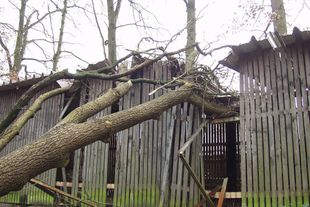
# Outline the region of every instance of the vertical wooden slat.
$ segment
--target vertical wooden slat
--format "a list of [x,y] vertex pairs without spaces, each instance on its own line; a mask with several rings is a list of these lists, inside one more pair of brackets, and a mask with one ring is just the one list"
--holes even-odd
[[[277,196],[276,191],[277,193],[276,176],[276,164],[275,143],[273,115],[273,105],[272,100],[274,95],[277,95],[272,92],[271,79],[271,71],[274,70],[274,66],[272,60],[270,60],[273,56],[273,51],[269,51],[264,53],[264,62],[265,68],[264,72],[265,76],[266,92],[267,97],[266,101],[267,105],[266,114],[267,112],[268,127],[269,131],[268,132],[269,137],[268,140],[263,139],[265,143],[269,145],[269,153],[268,160],[269,158],[270,171],[265,174],[267,179],[266,182],[268,182],[268,177],[270,176],[271,181],[269,185],[270,186],[266,185],[266,190],[268,195],[268,189],[271,190],[271,205],[274,207],[278,206],[277,205]],[[271,189],[270,187],[271,184]]]
[[181,106],[179,105],[177,105],[176,110],[176,124],[174,136],[174,150],[173,159],[172,174],[171,199],[171,205],[172,207],[175,206],[176,202],[177,185],[178,167],[179,161],[178,157],[177,152],[179,148],[179,138],[180,134],[181,118]]
[[[296,114],[297,112],[296,121],[296,133],[298,134],[296,138],[295,137],[297,143],[296,144],[295,150],[301,154],[296,155],[301,158],[301,171],[296,173],[296,176],[301,176],[302,186],[307,185],[307,180],[303,179],[307,177],[306,158],[304,157],[305,153],[305,145],[304,141],[305,131],[303,123],[302,106],[303,104],[301,88],[301,79],[299,71],[297,48],[293,47],[291,52],[292,56],[292,64],[294,79],[295,88],[294,107],[296,107]],[[297,198],[297,202],[299,203],[301,199],[302,198]],[[303,188],[302,191],[303,193]]]
[[[150,140],[149,148],[150,148],[151,155],[150,159],[151,165],[151,171],[150,190],[151,206],[155,206],[156,201],[157,197],[156,188],[156,163],[157,143],[157,129],[155,126],[157,121],[155,120],[151,120],[150,123],[151,132],[151,136],[149,136]],[[150,67],[150,74],[149,78],[153,80],[155,79],[155,72],[158,68],[158,63],[154,63],[152,67]],[[152,84],[150,84],[149,92],[152,92],[155,88],[156,87]],[[154,99],[156,94],[154,94],[150,96],[150,100]]]
[[[126,187],[125,199],[125,203],[124,205],[128,206],[132,206],[133,205],[132,201],[133,201],[132,189],[131,180],[133,178],[131,174],[133,155],[132,157],[132,152],[133,134],[133,129],[132,127],[128,129],[127,128],[128,133],[128,137],[124,137],[129,141],[127,141],[127,145],[125,146],[127,149],[127,154],[126,163],[127,167],[126,174]],[[132,105],[133,100],[134,98],[134,94],[132,89],[129,93],[128,107],[129,109]]]
[[[162,114],[157,118],[159,119],[153,120],[154,139],[155,137],[154,144],[154,152],[153,156],[154,164],[153,162],[154,170],[153,185],[154,197],[153,206],[158,206],[159,205],[160,195],[161,172],[159,171],[163,170],[162,165],[162,159],[163,161],[165,155],[164,151],[161,147],[162,137],[161,130],[159,129],[161,124],[162,124],[162,118],[163,114]],[[155,67],[153,71],[153,79],[155,80],[162,79],[162,75],[163,65],[159,62],[155,64]],[[154,94],[153,98],[156,98],[160,96],[161,92],[161,89]],[[158,87],[157,85],[153,85],[153,90],[157,88]]]
[[[179,161],[178,172],[177,184],[177,188],[176,203],[179,205],[183,205],[182,200],[182,192],[185,191],[186,191],[185,186],[185,185],[183,182],[183,173],[184,167],[183,163]],[[186,136],[185,138],[186,133],[185,128],[186,130],[186,119],[188,107],[188,103],[186,102],[185,102],[182,107],[181,118],[181,128],[180,141],[180,145],[178,149],[186,142]]]
[[[188,104],[189,115],[187,116],[186,114],[185,127],[185,131],[186,141],[192,134],[194,110],[193,105]],[[188,206],[189,206],[189,198],[188,193],[189,195],[189,190],[188,190],[190,186],[188,184],[189,175],[187,170],[185,169],[184,168],[183,179],[183,188],[185,188],[183,191],[182,200],[182,204]],[[191,153],[191,150],[189,149],[188,148],[185,152],[185,159],[189,161],[190,161],[190,158],[194,156],[195,153]],[[193,160],[189,163],[192,164]],[[196,157],[195,157],[196,159],[198,158]],[[190,199],[192,199],[191,197]],[[191,155],[193,156],[190,156]]]
[[308,161],[303,161],[304,163],[306,162],[308,167],[307,174],[303,174],[303,181],[304,179],[303,185],[304,205],[309,205],[309,187],[310,171],[309,173],[310,167],[309,168],[310,163],[310,160],[306,158],[308,157],[307,154],[309,151],[310,144],[309,141],[310,134],[309,113],[309,106],[307,100],[307,94],[306,90],[310,88],[307,87],[306,77],[306,73],[307,69],[305,67],[305,62],[304,57],[308,58],[309,61],[309,53],[307,54],[302,54],[306,51],[303,51],[301,43],[297,45],[298,65],[300,81],[299,84],[300,84],[301,96],[301,102],[299,106],[298,111],[301,115],[300,123],[300,127],[304,127],[304,134],[301,133],[300,141],[302,150],[301,158]]
[[290,64],[289,59],[289,53],[286,49],[282,51],[282,59],[281,63],[282,67],[282,78],[284,95],[284,99],[285,121],[286,123],[285,128],[287,133],[286,134],[287,151],[288,163],[288,169],[285,169],[288,171],[289,177],[289,183],[290,201],[290,205],[292,206],[296,206],[296,197],[295,172],[293,146],[292,126],[293,127],[292,123],[291,106],[290,100],[296,98],[290,96],[290,89],[294,88],[290,85],[294,83],[290,81],[289,72],[291,69],[289,65]]
[[[308,108],[308,110],[305,110],[304,115],[305,119],[307,117],[309,117],[309,113],[310,97],[310,93],[309,89],[310,85],[310,56],[309,43],[302,46],[303,50],[304,64],[305,75],[306,81],[306,86],[305,90],[307,90],[306,96],[305,99],[307,104],[306,105]],[[303,180],[303,182],[306,182],[303,185],[304,201],[305,199],[304,205],[309,205],[309,192],[310,174],[309,176],[310,170],[310,158],[307,156],[306,156],[302,158],[305,159],[307,159],[307,165],[308,169],[306,170],[308,173],[308,180]],[[305,153],[308,154],[310,151],[310,135],[308,134],[307,133],[306,142],[306,149]],[[305,126],[309,129],[309,125]],[[306,124],[309,124],[309,120],[308,123]]]
[[285,138],[289,135],[288,134],[286,130],[286,117],[284,113],[285,111],[285,103],[284,105],[285,100],[286,88],[286,84],[284,80],[286,75],[284,70],[286,61],[285,58],[285,54],[284,49],[281,48],[276,55],[276,69],[278,76],[277,78],[278,90],[279,108],[280,112],[279,117],[280,115],[280,130],[281,128],[280,135],[281,145],[282,155],[281,153],[282,161],[283,185],[284,193],[284,203],[285,205],[289,205],[290,201],[289,184],[289,177],[288,168],[289,170],[288,160],[287,139]]
[[[121,171],[121,162],[122,158],[121,156],[122,136],[121,136],[123,132],[121,132],[117,134],[116,145],[116,157],[115,176],[115,186],[114,193],[113,204],[117,206],[120,205],[120,201],[121,193],[120,194],[121,187],[120,182],[121,184],[121,175],[120,177]],[[124,97],[120,99],[119,105],[119,109],[120,111],[123,110],[124,98]]]
[[[147,131],[146,136],[146,160],[146,166],[147,170],[146,177],[146,192],[147,200],[146,205],[151,206],[152,198],[151,193],[152,193],[151,189],[152,175],[152,150],[153,150],[151,146],[152,144],[153,132],[152,125],[152,121],[150,120],[148,121],[146,121],[146,127]],[[146,101],[148,101],[150,100],[150,96],[148,95],[151,89],[150,85],[148,84],[147,83],[144,96],[146,96]],[[146,78],[150,78],[151,73],[150,68],[152,66],[148,66],[145,72],[145,76]]]
[[273,116],[274,137],[275,143],[274,141],[275,146],[274,148],[275,154],[274,159],[275,157],[276,167],[277,191],[277,202],[278,200],[277,206],[282,206],[283,204],[283,190],[282,171],[281,167],[282,165],[281,154],[280,136],[279,117],[278,96],[277,77],[277,73],[276,68],[278,63],[276,61],[276,57],[275,59],[276,54],[273,50],[270,56],[270,62],[271,80],[272,96],[272,100],[273,106],[272,104]]
[[258,199],[257,195],[258,191],[258,176],[257,169],[258,171],[257,158],[257,151],[256,132],[255,111],[255,103],[254,84],[253,65],[251,60],[249,60],[248,65],[248,74],[249,78],[248,82],[249,92],[249,115],[248,119],[250,120],[248,135],[251,141],[250,143],[249,150],[251,157],[249,162],[252,164],[251,169],[251,175],[249,176],[251,180],[252,184],[251,186],[253,194],[252,193],[253,200],[249,199],[250,203],[248,203],[248,206],[252,206],[257,207],[258,205]]
[[[147,206],[148,198],[147,200],[148,192],[148,135],[149,133],[148,128],[148,124],[147,122],[143,122],[143,138],[142,136],[143,142],[143,167],[143,189],[144,187],[143,194],[143,204],[146,204]],[[148,84],[143,84],[142,101],[143,103],[147,101],[148,99],[148,93],[149,91]],[[146,72],[144,69],[144,73],[143,77],[147,77]]]
[[271,200],[270,193],[271,195],[270,184],[270,164],[269,139],[270,139],[268,131],[268,118],[267,109],[268,97],[267,92],[269,89],[267,86],[266,82],[269,77],[266,76],[266,68],[269,68],[269,59],[265,60],[265,53],[261,53],[258,58],[259,66],[259,73],[261,85],[261,104],[262,120],[261,118],[262,124],[262,132],[263,162],[264,180],[260,181],[264,184],[263,188],[264,187],[263,191],[265,192],[265,204],[263,204],[267,207],[271,207]]
[[288,48],[287,51],[287,64],[288,76],[289,90],[288,90],[290,98],[290,109],[289,111],[291,115],[292,133],[292,141],[291,146],[294,154],[293,158],[294,166],[293,165],[294,170],[295,188],[296,189],[291,189],[291,191],[295,192],[296,198],[296,205],[299,206],[302,204],[302,199],[301,180],[301,176],[297,176],[301,174],[301,171],[299,149],[298,136],[299,138],[298,132],[297,113],[296,109],[295,90],[294,76],[293,72],[294,68],[292,58],[293,58],[292,53],[292,48]]
[[[121,205],[128,205],[128,189],[129,187],[127,181],[129,178],[127,177],[127,173],[128,155],[129,133],[129,129],[125,129],[127,130],[124,130],[122,146],[122,157],[121,155],[122,163],[122,182],[121,186],[122,190],[121,199]],[[129,93],[126,100],[125,98],[124,108],[126,109],[130,107],[130,95]]]
[[[197,138],[194,141],[192,145],[192,148],[194,148],[194,152],[192,154],[191,158],[194,162],[193,164],[193,168],[196,173],[199,179],[201,177],[199,168],[200,162],[199,158],[198,160],[199,155],[201,152],[201,147],[200,149],[201,143],[201,134],[199,134]],[[195,108],[193,116],[191,117],[191,121],[193,126],[193,130],[191,131],[196,131],[200,125],[201,124],[201,120],[200,115],[198,108]],[[195,183],[194,188],[193,203],[195,204],[199,202],[201,193],[200,192],[198,187]]]
[[[140,157],[140,124],[138,125],[136,125],[134,129],[135,148],[135,182],[135,189],[134,187],[135,195],[135,205],[137,206],[141,205],[142,201],[141,186],[139,185],[140,183],[141,178],[140,163],[141,162]],[[135,91],[135,100],[134,104],[136,105],[140,104],[141,100],[140,99],[141,94],[140,91],[141,88],[141,84],[137,85],[136,85],[134,89]]]
[[252,82],[254,82],[252,87],[253,87],[254,102],[252,107],[253,111],[252,112],[253,116],[252,134],[252,138],[254,138],[253,151],[253,161],[254,167],[253,165],[254,185],[254,192],[255,190],[254,199],[254,206],[261,206],[260,204],[261,202],[263,206],[264,200],[264,193],[263,195],[264,189],[263,182],[264,178],[263,169],[263,161],[262,144],[262,140],[261,131],[262,133],[261,124],[261,101],[260,86],[260,82],[258,72],[258,65],[257,58],[252,58],[253,63]]
[[246,73],[247,65],[246,61],[241,63],[240,74],[240,138],[241,158],[241,187],[242,203],[241,201],[242,207],[246,207],[247,205],[246,199],[247,183],[247,172],[248,170],[246,160],[247,160],[246,145],[247,144],[246,139],[246,135],[245,130],[247,129],[246,120],[246,101],[245,101],[247,96],[246,91],[246,83],[247,75]]

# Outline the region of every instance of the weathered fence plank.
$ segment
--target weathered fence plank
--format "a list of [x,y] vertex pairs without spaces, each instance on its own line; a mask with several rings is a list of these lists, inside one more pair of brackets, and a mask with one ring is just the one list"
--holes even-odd
[[267,132],[269,136],[268,140],[266,140],[266,142],[269,146],[269,153],[268,160],[269,158],[270,172],[269,172],[271,182],[270,183],[271,189],[269,186],[269,191],[271,198],[271,205],[274,207],[278,206],[277,205],[277,189],[276,160],[275,138],[274,126],[273,111],[273,98],[274,98],[276,94],[274,94],[272,86],[272,81],[273,81],[271,73],[274,69],[274,65],[271,59],[273,58],[273,51],[269,51],[264,53],[265,70],[264,71],[266,80],[265,81],[266,85],[267,97],[266,103],[267,105],[266,114],[267,112],[268,129],[269,131]]

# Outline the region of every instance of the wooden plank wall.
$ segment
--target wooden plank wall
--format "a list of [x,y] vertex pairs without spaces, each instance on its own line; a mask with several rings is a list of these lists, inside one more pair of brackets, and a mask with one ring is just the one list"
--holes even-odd
[[[109,144],[98,141],[96,142],[76,151],[74,157],[74,161],[72,183],[72,187],[71,194],[80,197],[84,200],[92,201],[95,204],[99,206],[103,206],[106,204],[107,194],[107,177],[109,157]],[[81,105],[93,100],[104,93],[109,89],[112,88],[112,81],[90,80],[85,82],[81,92]],[[111,107],[108,108],[93,116],[93,118],[97,118],[111,113]]]
[[[161,115],[158,120],[152,120],[144,122],[129,129],[121,132],[117,135],[117,144],[115,181],[114,206],[158,206],[160,202],[162,206],[193,206],[194,202],[198,203],[199,192],[196,186],[190,178],[177,156],[177,152],[180,147],[198,126],[200,122],[199,113],[195,108],[187,103],[172,108]],[[146,84],[135,84],[131,91],[121,100],[120,110],[126,109],[144,102],[148,101],[161,95],[166,92],[161,90],[151,96],[147,94],[155,89],[154,85]],[[159,62],[152,66],[145,68],[143,72],[134,76],[160,80],[167,80],[171,79],[171,72],[168,65]],[[196,141],[191,148],[186,152],[186,156],[195,170],[200,173],[199,145]]]
[[[1,151],[0,156],[3,156],[28,143],[30,143],[36,139],[43,134],[52,127],[59,121],[59,117],[63,106],[63,95],[59,95],[44,102],[41,110],[37,112],[33,118],[29,120],[18,135]],[[22,190],[17,192],[13,192],[7,195],[0,198],[0,202],[24,203],[25,204],[38,204],[42,205],[46,204],[49,205],[53,204],[53,197],[52,197],[40,190],[29,184],[26,184]],[[8,108],[12,107],[17,100],[23,93],[26,90],[23,88],[19,90],[12,90],[5,92],[1,92],[0,99],[0,109],[1,117],[8,112]],[[53,186],[55,185],[56,177],[56,169],[52,169],[38,176],[36,178]],[[47,91],[55,88],[60,86],[53,85],[39,92],[30,102],[31,103],[41,94]]]
[[309,44],[305,45],[298,44],[290,47],[274,50],[261,51],[246,57],[241,65],[240,74],[241,101],[240,106],[241,118],[240,122],[241,148],[242,196],[242,206],[271,206],[275,207],[280,206],[309,206],[309,187],[310,159],[308,155],[310,148],[310,136],[309,115],[310,57]]

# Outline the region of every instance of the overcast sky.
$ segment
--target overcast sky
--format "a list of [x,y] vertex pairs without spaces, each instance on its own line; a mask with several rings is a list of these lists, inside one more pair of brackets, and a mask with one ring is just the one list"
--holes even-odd
[[[270,12],[269,0],[196,0],[196,13],[198,18],[197,25],[197,40],[202,47],[214,47],[227,44],[237,44],[249,42],[251,36],[254,35],[258,38],[263,38],[262,33],[268,22],[268,16]],[[156,29],[149,29],[137,28],[133,26],[119,28],[117,33],[118,57],[121,57],[128,53],[127,49],[133,50],[137,48],[137,44],[142,36],[151,36],[156,40],[167,40],[184,28],[186,24],[186,9],[183,0],[135,0],[146,9],[141,11],[146,24]],[[89,19],[85,17],[81,11],[70,11],[70,18],[74,19],[75,27],[70,20],[66,26],[64,40],[74,44],[66,44],[65,49],[73,52],[90,63],[95,63],[104,59],[98,32],[94,22],[93,16],[89,15]],[[302,29],[309,29],[310,10],[308,1],[298,0],[286,0],[285,2],[290,34],[294,25]],[[1,22],[8,22],[17,26],[18,15],[15,8],[6,0],[1,0],[1,11],[0,16]],[[133,12],[127,1],[123,0],[123,4],[120,13],[118,24],[120,25],[134,22],[134,18]],[[67,55],[66,58],[61,61],[60,68],[82,68],[88,65]],[[106,27],[106,8],[104,4],[102,5],[99,0],[95,0],[97,12],[104,14],[98,17],[105,35],[107,34]],[[182,48],[185,44],[185,30],[168,48],[170,51]],[[259,12],[251,19],[252,9],[249,5],[254,5],[259,6],[264,4],[266,10]],[[27,51],[27,56],[40,53],[39,49],[32,46]],[[25,62],[36,70],[44,66],[31,62]],[[147,44],[142,44],[143,49],[155,46],[152,42],[144,42]],[[212,65],[214,58],[207,57],[203,61]],[[227,53],[220,52],[214,57],[221,58]],[[38,0],[29,0],[29,5],[38,4]],[[57,26],[59,20],[56,16],[53,20]],[[35,37],[39,34],[30,33],[28,37]],[[12,0],[12,1],[19,5],[19,0]],[[87,0],[80,0],[79,3],[83,4]],[[272,26],[268,29],[272,30]],[[44,7],[45,5],[40,1]]]

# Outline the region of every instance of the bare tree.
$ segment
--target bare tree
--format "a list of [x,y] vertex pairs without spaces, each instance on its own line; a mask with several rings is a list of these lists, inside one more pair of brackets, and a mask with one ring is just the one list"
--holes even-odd
[[[19,6],[13,5],[18,11],[18,26],[16,29],[9,25],[9,29],[14,31],[14,34],[16,31],[16,38],[15,43],[14,50],[13,54],[10,53],[10,49],[7,45],[3,40],[3,34],[0,34],[0,45],[5,52],[6,56],[6,60],[8,64],[11,78],[17,78],[22,65],[23,60],[31,60],[40,62],[45,64],[47,62],[53,62],[52,69],[55,71],[59,62],[60,57],[62,50],[66,15],[69,8],[74,8],[78,6],[73,2],[73,4],[68,6],[68,0],[63,0],[63,8],[59,8],[57,3],[50,0],[51,4],[55,6],[55,9],[49,10],[45,13],[38,10],[28,5],[28,0],[21,0]],[[49,33],[44,24],[44,20],[49,17],[57,13],[61,13],[61,19],[59,33],[58,37],[57,42],[57,46],[52,58],[47,54],[46,48],[41,46],[40,42],[43,43],[53,44],[57,41],[54,40],[49,40],[51,35]],[[29,44],[33,44],[39,48],[45,56],[45,60],[38,59],[33,57],[25,57],[25,53],[26,49]],[[28,36],[31,31],[35,31],[41,33],[45,35],[45,37],[40,39],[29,39]],[[9,24],[1,22],[2,27],[4,24],[7,28]]]

